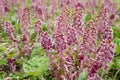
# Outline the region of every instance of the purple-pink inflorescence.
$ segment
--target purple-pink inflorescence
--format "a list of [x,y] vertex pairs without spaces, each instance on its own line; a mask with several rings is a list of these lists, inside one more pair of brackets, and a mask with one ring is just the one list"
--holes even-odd
[[84,23],[83,18],[83,11],[82,13],[83,6],[81,2],[77,3],[77,4],[75,8],[75,12],[73,18],[73,22],[72,27],[77,31],[78,35],[83,35],[83,27]]
[[48,51],[50,51],[52,48],[52,41],[49,34],[46,32],[42,32],[41,35],[41,46]]
[[12,26],[11,22],[7,21],[5,24],[6,32],[10,35],[12,40],[14,41],[12,42],[16,42],[14,43],[18,42],[18,39],[16,37],[15,31],[13,25]]
[[35,32],[37,33],[42,32],[42,21],[40,19],[36,22],[35,27]]
[[30,12],[29,8],[24,8],[22,12],[21,20],[20,20],[22,28],[21,29],[22,34],[23,38],[23,43],[25,43],[29,41],[30,37],[30,26],[31,28],[30,19]]
[[67,46],[67,43],[64,35],[62,34],[64,33],[58,32],[56,34],[55,32],[54,38],[55,42],[54,43],[55,48],[59,54],[60,53],[61,53],[65,51]]
[[67,30],[66,34],[67,42],[68,45],[73,45],[78,44],[78,40],[76,31],[71,27],[68,27]]

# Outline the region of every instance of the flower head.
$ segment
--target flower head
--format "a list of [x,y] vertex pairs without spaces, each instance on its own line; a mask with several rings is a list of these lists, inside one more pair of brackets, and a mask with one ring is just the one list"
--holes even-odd
[[76,30],[79,35],[83,35],[83,24],[84,24],[82,11],[83,7],[81,3],[80,2],[76,5],[75,10],[75,12],[73,18],[73,23],[72,27]]
[[42,27],[41,24],[42,26],[42,21],[40,20],[38,20],[35,25],[35,32],[37,33],[42,32]]
[[41,46],[48,51],[52,49],[52,42],[50,37],[48,33],[47,32],[43,32],[41,35]]
[[54,35],[55,44],[54,42],[55,48],[59,54],[60,53],[61,53],[65,51],[67,46],[67,44],[65,36],[60,32],[56,33]]
[[67,44],[70,45],[74,45],[78,43],[78,40],[76,32],[72,27],[68,27],[67,30],[66,34],[67,40]]
[[7,21],[5,24],[7,34],[8,33],[9,34],[14,33],[14,28],[11,23],[12,22]]

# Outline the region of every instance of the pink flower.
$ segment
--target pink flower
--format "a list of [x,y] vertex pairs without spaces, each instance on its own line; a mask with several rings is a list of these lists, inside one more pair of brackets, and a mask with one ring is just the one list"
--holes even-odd
[[6,31],[8,34],[14,33],[14,28],[11,23],[11,22],[6,21],[8,22],[5,23]]
[[115,18],[115,14],[111,14],[110,19],[114,19]]
[[55,48],[59,54],[60,53],[61,53],[65,51],[67,46],[67,43],[65,37],[61,32],[58,32],[54,34],[54,39],[55,41],[54,46],[55,44]]
[[50,37],[48,33],[47,32],[43,32],[41,35],[41,46],[48,51],[52,49],[52,42]]
[[91,68],[89,73],[92,78],[102,66],[102,63],[99,61],[94,61]]
[[30,12],[29,8],[24,8],[22,12],[21,20],[20,20],[22,28],[21,26],[21,30],[23,39],[23,42],[25,38],[26,39],[25,43],[26,42],[30,40],[30,30],[31,26],[30,21]]
[[80,2],[76,5],[75,10],[75,12],[73,18],[73,23],[72,27],[76,30],[79,35],[83,35],[83,26],[84,24],[82,11],[83,7],[83,6]]
[[35,27],[35,32],[37,33],[42,32],[42,21],[40,19],[36,22]]
[[11,22],[7,21],[5,24],[6,31],[10,36],[14,43],[15,42],[16,44],[16,42],[20,42],[19,41],[16,37],[15,31],[13,25],[12,26]]
[[68,27],[67,30],[66,34],[67,40],[67,44],[70,45],[74,45],[78,43],[78,38],[76,32],[72,27]]
[[16,59],[9,58],[8,61],[9,66],[11,71],[14,72],[16,71],[15,60]]
[[97,58],[96,58],[99,62],[99,60],[102,61],[103,66],[106,67],[108,63],[110,63],[111,62],[114,55],[114,46],[112,42],[108,40],[104,40],[100,43],[102,44],[98,47],[97,51],[98,55],[97,53]]
[[5,8],[4,6],[5,12],[9,12],[10,11],[10,7],[9,6],[5,6]]

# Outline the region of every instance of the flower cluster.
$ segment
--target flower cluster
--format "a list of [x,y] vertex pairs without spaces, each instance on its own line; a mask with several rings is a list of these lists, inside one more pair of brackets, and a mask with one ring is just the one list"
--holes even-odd
[[55,33],[54,37],[55,41],[54,46],[55,44],[55,49],[56,49],[58,53],[62,53],[66,50],[67,44],[65,37],[61,32],[57,32],[59,33]]
[[97,43],[98,36],[98,32],[97,28],[96,23],[95,21],[91,21],[88,23],[88,27],[85,29],[83,37],[82,45],[80,46],[84,46],[86,48],[87,52],[94,53],[95,53],[95,46]]
[[[30,25],[31,27],[30,22],[30,13],[29,8],[24,8],[22,13],[21,20],[20,20],[22,28],[21,29],[23,37],[23,41],[25,44],[28,40],[29,42],[30,36]],[[27,40],[24,40],[25,39]]]
[[59,31],[63,33],[64,34],[66,34],[67,28],[70,27],[69,20],[70,22],[70,11],[68,7],[66,5],[64,8],[63,6],[62,12],[59,16],[56,22],[55,27],[55,32],[59,32]]
[[83,7],[82,3],[79,2],[79,4],[78,2],[75,8],[75,12],[73,18],[73,22],[72,27],[76,30],[79,35],[83,35],[83,27],[84,23],[83,19],[83,15],[82,11]]
[[74,45],[78,43],[78,40],[77,35],[75,31],[72,27],[68,27],[67,30],[66,34],[67,40],[67,44],[70,45]]
[[38,4],[36,4],[35,9],[36,13],[38,18],[42,20],[43,18],[43,13],[40,5]]
[[52,42],[48,33],[47,32],[43,32],[42,34],[41,32],[41,46],[45,49],[49,51],[51,50],[52,46]]
[[112,42],[108,40],[104,40],[100,43],[102,44],[98,47],[97,52],[97,54],[98,52],[97,57],[98,62],[99,60],[103,61],[104,64],[102,65],[106,65],[103,67],[107,66],[107,63],[111,62],[112,59],[114,55],[114,46]]
[[10,22],[6,22],[5,25],[7,34],[8,33],[9,34],[14,33],[14,28]]
[[10,67],[10,69],[13,73],[14,72],[16,71],[15,60],[15,59],[10,58],[7,60]]
[[12,24],[10,23],[12,22],[7,21],[5,24],[6,31],[11,37],[11,38],[14,42],[18,42],[18,39],[16,37],[14,28]]
[[110,63],[111,62],[114,55],[114,47],[113,43],[105,40],[103,40],[97,50],[97,53],[95,61],[94,60],[91,66],[93,67],[89,68],[89,75],[90,79],[96,79],[98,75],[97,74],[98,70],[102,68],[100,67],[103,67],[105,71],[108,67],[108,63]]
[[92,65],[89,71],[89,74],[90,78],[88,79],[92,80],[96,80],[96,75],[95,75],[97,72],[102,66],[102,62],[100,61],[96,61],[98,60],[94,61],[93,61]]
[[35,27],[35,32],[37,33],[42,32],[42,21],[40,19],[36,22]]
[[22,48],[21,52],[24,53],[25,56],[29,57],[31,53],[34,46],[33,45],[29,43],[30,44],[24,44],[24,46]]

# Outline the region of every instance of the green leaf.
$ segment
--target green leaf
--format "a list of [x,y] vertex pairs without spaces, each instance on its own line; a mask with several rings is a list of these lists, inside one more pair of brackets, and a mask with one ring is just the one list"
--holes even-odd
[[29,7],[31,6],[31,0],[26,0],[28,8]]
[[[29,76],[25,74],[20,72],[15,72],[17,73],[11,73],[10,72],[9,77],[12,77],[12,80],[24,80],[24,77],[28,77]],[[27,78],[27,80],[28,80],[28,79]]]
[[0,52],[4,52],[2,51],[6,50],[6,47],[4,46],[0,46]]
[[120,28],[117,26],[113,26],[112,29],[113,29],[114,37],[116,38],[120,38]]
[[31,55],[31,58],[35,56],[44,56],[46,54],[43,48],[39,46],[35,48],[34,48]]
[[115,53],[120,54],[120,45],[116,45],[115,49]]
[[89,71],[85,70],[81,73],[80,72],[79,79],[77,80],[87,80],[88,72]]
[[13,58],[15,56],[16,52],[15,50],[13,51],[8,54],[7,53],[7,58]]
[[114,58],[114,65],[116,68],[120,68],[120,58],[118,57],[119,58]]
[[73,16],[75,11],[73,10],[75,9],[71,9],[70,11],[70,15]]
[[120,45],[120,38],[114,38],[114,42],[116,45]]
[[87,14],[86,19],[85,17],[85,22],[89,21],[89,20],[93,19],[92,14]]
[[62,11],[60,8],[59,11],[58,9],[56,15],[59,16]]
[[43,29],[44,31],[48,31],[48,27],[46,23],[43,24]]
[[15,32],[18,34],[22,33],[21,32],[21,25],[18,23],[17,23],[13,26],[15,26],[14,29],[15,27]]
[[33,26],[33,28],[38,19],[36,18],[31,18],[31,23]]
[[26,74],[36,76],[41,76],[48,70],[49,62],[49,58],[42,56],[43,57],[35,56],[34,57],[27,61],[28,62],[23,63],[23,69]]
[[0,73],[0,80],[4,80],[5,78],[5,73],[1,72]]
[[0,66],[3,65],[7,65],[7,60],[5,59],[0,58]]
[[75,64],[78,64],[78,57],[77,53],[74,53],[74,60]]

